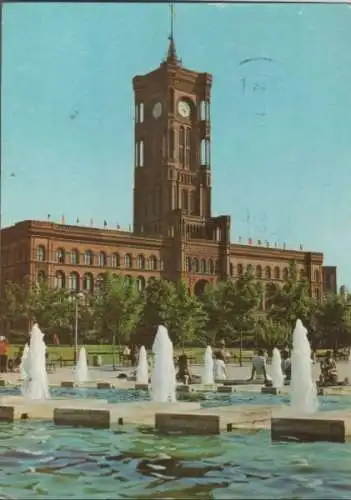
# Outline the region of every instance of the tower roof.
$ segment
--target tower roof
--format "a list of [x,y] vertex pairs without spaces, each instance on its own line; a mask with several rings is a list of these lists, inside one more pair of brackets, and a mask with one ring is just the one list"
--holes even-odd
[[168,38],[169,42],[167,58],[166,57],[166,62],[170,63],[177,64],[177,65],[181,63],[181,61],[177,56],[176,47],[174,37],[174,19],[175,15],[174,10],[174,1],[169,2],[170,12],[170,33]]

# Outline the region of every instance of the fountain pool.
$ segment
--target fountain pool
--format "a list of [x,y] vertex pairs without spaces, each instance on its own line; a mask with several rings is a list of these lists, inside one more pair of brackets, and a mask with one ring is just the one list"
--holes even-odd
[[[351,451],[350,445],[340,445],[328,443],[306,444],[287,443],[271,444],[269,432],[226,433],[219,436],[162,436],[149,429],[132,429],[121,427],[113,431],[58,427],[48,423],[28,421],[12,424],[0,423],[0,498],[48,499],[53,498],[89,499],[122,498],[158,499],[165,498],[201,498],[208,499],[241,498],[278,498],[282,499],[301,498],[311,499],[324,498],[349,499],[349,459]],[[111,402],[150,399],[146,392],[128,390],[54,389],[51,397],[96,398],[107,399]],[[209,392],[202,406],[253,404],[288,404],[288,397],[243,393],[221,395]],[[321,407],[331,409],[350,406],[351,397],[320,397]],[[4,388],[0,394],[20,394],[19,389]]]

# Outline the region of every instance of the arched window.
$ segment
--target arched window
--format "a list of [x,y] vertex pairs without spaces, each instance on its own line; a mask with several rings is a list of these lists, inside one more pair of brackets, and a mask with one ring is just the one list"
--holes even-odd
[[271,279],[271,270],[270,266],[266,266],[265,271],[265,279]]
[[199,262],[197,258],[195,258],[197,257],[193,258],[192,263],[192,270],[193,272],[198,273],[199,271]]
[[316,269],[314,272],[314,281],[319,282],[320,280],[320,274],[319,270]]
[[117,253],[113,253],[111,257],[111,267],[118,268],[120,267],[120,255]]
[[210,274],[214,274],[214,263],[212,259],[209,259],[208,264],[208,270]]
[[75,291],[79,290],[79,277],[78,273],[74,272],[72,272],[69,276],[69,290],[71,291]]
[[86,273],[83,278],[83,288],[85,291],[92,292],[93,290],[93,285],[94,281],[93,279],[93,275],[89,273]]
[[248,264],[246,268],[248,274],[251,274],[252,272],[252,265],[250,264]]
[[200,264],[200,271],[201,273],[205,273],[207,272],[206,265],[206,261],[205,259],[201,259]]
[[284,268],[283,271],[283,280],[286,280],[284,281],[288,280],[289,276],[289,270],[288,268]]
[[280,269],[277,265],[274,269],[274,278],[277,280],[281,279],[280,278]]
[[138,269],[145,269],[145,259],[144,255],[140,254],[139,254],[137,258],[137,265]]
[[65,274],[61,271],[57,271],[55,275],[55,280],[54,282],[55,288],[60,289],[65,288]]
[[234,276],[234,267],[233,263],[230,263],[229,266],[229,272],[230,276]]
[[261,279],[262,277],[262,269],[261,265],[257,265],[256,268],[256,277],[257,279]]
[[93,265],[93,255],[91,251],[90,250],[86,250],[84,254],[84,264],[89,266]]
[[314,291],[314,296],[316,300],[320,300],[321,296],[320,294],[320,290],[319,288],[315,288]]
[[144,165],[144,142],[142,139],[139,144],[139,167],[143,167]]
[[74,265],[78,265],[79,263],[79,254],[78,250],[74,249],[71,252],[71,264]]
[[56,251],[56,262],[60,264],[63,264],[65,261],[65,253],[64,249],[60,248],[59,247]]
[[45,261],[45,247],[43,245],[39,245],[36,250],[36,260],[39,261]]
[[45,272],[43,270],[39,270],[37,274],[37,281],[39,284],[43,284],[45,282],[46,278]]
[[220,272],[220,262],[217,258],[215,261],[215,272],[218,273]]
[[126,254],[124,258],[124,264],[125,268],[130,269],[132,268],[132,256],[130,254]]
[[181,126],[179,130],[179,163],[183,165],[184,165],[184,152],[185,134],[184,127]]
[[105,279],[104,275],[100,274],[96,277],[95,286],[95,287],[97,290],[98,291],[102,290],[104,283]]
[[237,266],[237,272],[238,276],[242,276],[243,274],[243,265],[239,263]]
[[187,272],[191,272],[192,270],[192,261],[190,257],[187,257],[186,260],[186,270]]
[[157,260],[156,256],[152,255],[151,257],[150,255],[149,262],[150,270],[157,270]]
[[137,287],[140,292],[142,292],[145,288],[146,284],[145,279],[143,276],[138,276],[136,280]]
[[99,266],[102,267],[106,267],[107,265],[107,256],[105,252],[103,251],[102,250],[99,254]]
[[125,278],[125,285],[127,286],[131,286],[131,285],[133,281],[132,277],[130,275],[126,275]]
[[206,165],[207,158],[206,157],[206,140],[204,139],[202,139],[200,145],[200,160],[202,165]]

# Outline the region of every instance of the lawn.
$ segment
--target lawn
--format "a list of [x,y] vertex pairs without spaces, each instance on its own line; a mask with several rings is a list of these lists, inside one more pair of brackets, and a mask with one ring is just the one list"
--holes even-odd
[[[113,363],[113,349],[111,345],[86,345],[88,360],[89,364],[93,364],[93,356],[100,355],[102,359],[102,364],[108,365]],[[71,360],[73,365],[74,353],[74,347],[65,345],[56,346],[48,345],[47,347],[50,359],[54,361],[60,359],[67,360],[67,364]],[[202,347],[189,347],[184,349],[192,363],[202,363],[203,361],[205,349]],[[250,361],[254,353],[254,350],[248,350],[242,349],[242,358],[244,362]],[[23,346],[19,345],[11,345],[9,355],[10,358],[14,357],[20,350],[21,352]],[[232,354],[232,358],[237,362],[239,361],[239,349],[235,348],[229,348],[228,351]],[[115,349],[115,361],[118,365],[120,362],[120,354],[123,348],[117,346]],[[182,351],[182,348],[175,348],[174,351],[175,356],[179,356]],[[326,351],[323,349],[318,351],[318,355],[323,355]],[[150,349],[148,354],[151,354]]]
[[[113,360],[113,349],[111,345],[85,345],[89,362],[91,365],[94,355],[101,355],[103,364],[112,364]],[[47,347],[50,359],[55,360],[61,358],[65,360],[74,360],[74,347],[70,346],[62,346],[64,345],[56,346],[48,345]],[[205,348],[191,348],[185,348],[186,354],[193,360],[191,361],[201,363],[203,359]],[[9,355],[10,358],[14,357],[20,350],[21,352],[23,346],[17,345],[11,345]],[[253,355],[253,350],[242,350],[242,357],[246,360]],[[239,355],[239,349],[228,349],[230,353],[238,359]],[[120,362],[119,353],[121,353],[122,349],[121,347],[116,347],[115,354],[116,352],[116,362]],[[179,347],[174,349],[175,356],[179,356],[182,351]]]

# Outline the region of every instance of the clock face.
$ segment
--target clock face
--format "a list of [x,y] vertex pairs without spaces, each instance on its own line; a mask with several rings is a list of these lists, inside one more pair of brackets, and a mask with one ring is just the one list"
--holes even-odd
[[162,104],[160,102],[156,102],[158,103],[154,104],[152,112],[154,118],[156,119],[160,117],[162,113]]
[[184,118],[188,118],[190,115],[191,110],[190,107],[189,103],[183,100],[180,100],[178,103],[178,111],[181,117],[182,116]]

